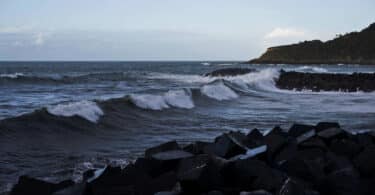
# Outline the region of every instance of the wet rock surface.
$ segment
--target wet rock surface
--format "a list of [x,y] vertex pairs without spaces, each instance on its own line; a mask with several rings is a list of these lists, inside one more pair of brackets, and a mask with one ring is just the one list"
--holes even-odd
[[281,69],[279,78],[276,81],[276,85],[278,88],[290,90],[301,90],[324,91],[337,91],[352,92],[361,91],[368,92],[375,91],[375,73],[354,73],[350,74],[320,73],[314,73],[290,72],[286,72]]
[[209,73],[207,73],[203,76],[209,76],[213,77],[222,76],[235,76],[247,74],[256,71],[255,69],[245,68],[223,68],[225,69],[220,69],[213,71]]
[[176,195],[193,194],[211,194],[224,195],[229,194],[274,195],[291,195],[372,194],[375,190],[375,141],[373,133],[351,134],[341,128],[339,124],[322,122],[315,125],[294,124],[288,131],[277,126],[265,135],[255,128],[246,134],[242,132],[228,132],[218,136],[213,142],[197,142],[189,144],[183,147],[174,141],[169,142],[147,149],[144,157],[138,159],[124,168],[110,166],[97,170],[90,170],[84,173],[84,180],[78,184],[68,180],[57,183],[53,183],[21,175],[18,182],[9,194],[14,195],[36,194],[43,195],[115,195],[138,194]]

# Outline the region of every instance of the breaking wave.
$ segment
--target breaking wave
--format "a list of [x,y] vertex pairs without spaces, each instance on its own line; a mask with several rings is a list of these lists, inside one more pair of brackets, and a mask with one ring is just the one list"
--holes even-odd
[[136,105],[136,106],[144,109],[157,110],[161,110],[166,109],[172,107],[188,109],[190,109],[194,107],[194,103],[192,98],[191,91],[186,89],[187,90],[170,90],[162,95],[144,94],[131,94],[129,97],[131,102]]
[[220,101],[234,99],[239,97],[232,89],[224,85],[225,84],[221,81],[217,82],[215,82],[211,84],[204,85],[200,90],[202,94],[210,98],[215,99]]
[[47,111],[51,114],[58,116],[70,117],[73,116],[79,116],[85,119],[94,123],[97,123],[100,117],[104,114],[100,107],[99,107],[95,102],[83,100],[85,101],[74,102],[65,104],[59,104],[55,106],[51,106],[47,107]]

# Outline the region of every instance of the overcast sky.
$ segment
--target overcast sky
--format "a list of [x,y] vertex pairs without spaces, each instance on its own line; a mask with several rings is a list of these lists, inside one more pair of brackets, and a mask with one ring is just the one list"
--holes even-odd
[[275,45],[314,39],[326,40],[334,37],[336,34],[359,30],[375,21],[375,0],[267,0],[124,0],[0,0],[0,60],[247,60],[258,56],[264,52],[266,48]]

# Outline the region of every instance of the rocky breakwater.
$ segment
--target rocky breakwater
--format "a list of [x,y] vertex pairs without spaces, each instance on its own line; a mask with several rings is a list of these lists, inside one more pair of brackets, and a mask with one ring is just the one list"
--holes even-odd
[[375,191],[375,137],[373,132],[354,134],[349,133],[341,128],[339,124],[330,122],[323,122],[313,125],[295,124],[287,131],[277,126],[264,135],[256,128],[247,133],[239,132],[230,132],[220,135],[212,142],[197,142],[182,146],[174,141],[169,142],[147,149],[144,156],[129,164],[125,168],[109,166],[98,170],[90,170],[84,173],[82,183],[75,183],[69,180],[55,184],[24,176],[20,177],[18,182],[13,188],[10,194],[15,195],[33,194],[44,195],[102,195],[147,194],[169,195],[178,194],[202,194],[219,195],[223,194],[260,195],[294,195],[371,194]]
[[292,90],[301,90],[324,91],[339,91],[352,92],[361,91],[368,92],[375,91],[375,73],[355,73],[349,74],[327,73],[311,73],[293,72],[288,72],[281,70],[280,75],[276,82],[276,85],[278,88]]
[[256,70],[255,69],[245,68],[223,68],[225,69],[221,69],[215,70],[211,72],[204,74],[204,76],[218,77],[223,76],[221,77],[228,76],[234,76],[247,74],[252,72],[256,72]]

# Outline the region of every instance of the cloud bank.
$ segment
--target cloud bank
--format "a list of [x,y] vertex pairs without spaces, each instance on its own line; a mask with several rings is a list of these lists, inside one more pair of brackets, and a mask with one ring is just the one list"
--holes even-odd
[[267,33],[264,38],[267,39],[284,38],[291,38],[306,37],[309,33],[306,32],[302,30],[294,29],[296,28],[281,28],[277,27],[279,28],[274,28],[271,32]]

